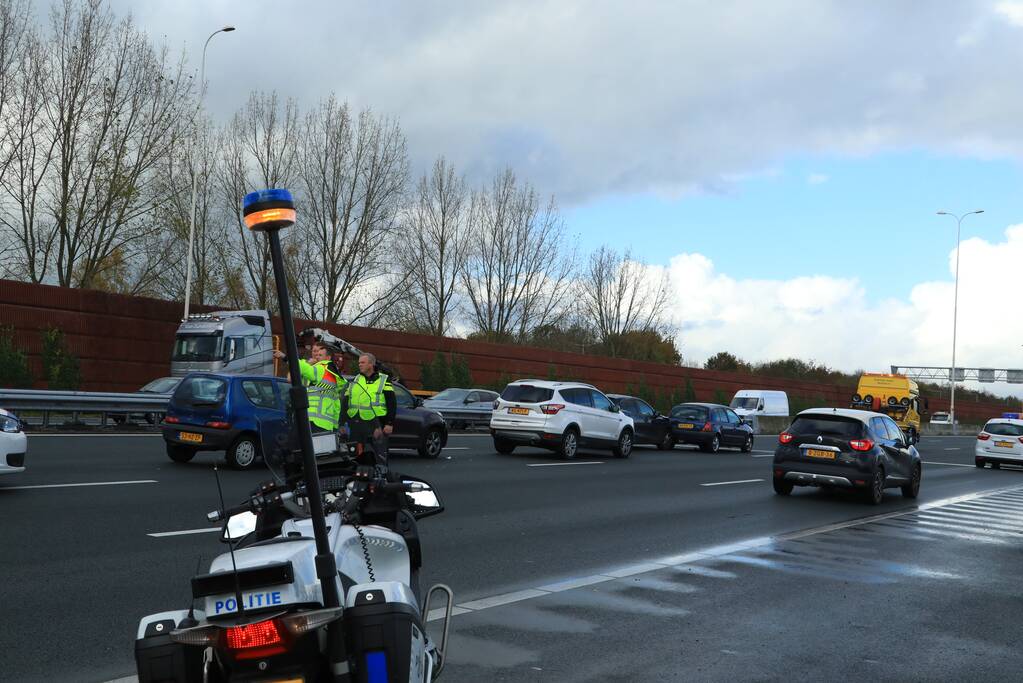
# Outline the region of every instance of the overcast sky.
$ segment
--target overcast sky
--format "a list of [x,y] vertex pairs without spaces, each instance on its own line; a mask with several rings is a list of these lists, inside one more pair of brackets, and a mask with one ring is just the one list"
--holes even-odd
[[214,37],[207,55],[208,111],[225,120],[254,89],[274,90],[308,105],[331,93],[400,120],[417,173],[442,154],[476,181],[507,165],[559,201],[570,229],[587,250],[604,243],[627,247],[654,267],[670,268],[676,289],[673,309],[684,355],[698,361],[724,348],[754,361],[794,354],[846,369],[884,370],[889,364],[950,364],[955,221],[934,211],[987,211],[963,221],[958,364],[1023,367],[1023,318],[998,313],[1016,307],[1023,239],[1019,185],[1023,135],[1023,2],[965,0],[842,2],[821,0],[621,2],[520,0],[516,2],[272,2],[261,0],[117,0],[111,4],[120,14],[129,11],[154,40],[187,52],[197,68],[205,36],[226,23],[239,30]]

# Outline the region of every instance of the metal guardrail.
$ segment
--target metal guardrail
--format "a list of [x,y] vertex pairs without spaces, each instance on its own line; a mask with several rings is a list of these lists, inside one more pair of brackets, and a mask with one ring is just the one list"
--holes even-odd
[[488,403],[486,407],[473,408],[469,407],[453,408],[433,408],[426,406],[429,409],[441,414],[447,424],[451,427],[461,424],[467,425],[484,425],[489,426],[492,415],[493,407]]
[[[124,415],[126,421],[132,414],[151,416],[153,424],[165,413],[171,394],[60,391],[40,390],[0,389],[0,406],[16,414],[21,418],[24,413],[42,413],[42,427],[49,427],[52,414],[71,414],[73,422],[80,423],[79,414],[100,414],[100,426],[106,426],[108,415]],[[27,424],[35,423],[26,419]]]

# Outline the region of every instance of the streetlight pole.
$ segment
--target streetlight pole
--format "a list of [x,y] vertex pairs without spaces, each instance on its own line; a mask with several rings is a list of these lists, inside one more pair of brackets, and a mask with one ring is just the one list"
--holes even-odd
[[967,215],[980,214],[985,210],[977,210],[960,215],[953,214],[945,211],[939,211],[936,215],[946,215],[955,218],[957,222],[957,238],[953,317],[953,334],[951,380],[950,418],[953,436],[958,433],[955,414],[956,361],[956,341],[958,289],[960,245],[961,222]]
[[199,115],[201,111],[206,86],[205,79],[205,70],[206,52],[211,39],[219,33],[231,32],[236,29],[232,26],[226,26],[221,29],[215,31],[206,39],[202,54],[200,77],[200,89],[196,111],[194,117],[194,127],[191,154],[193,164],[191,194],[191,208],[189,218],[189,233],[186,274],[184,312],[183,319],[188,320],[190,304],[194,233],[197,193],[197,170],[195,162],[195,155],[198,145],[198,135]]

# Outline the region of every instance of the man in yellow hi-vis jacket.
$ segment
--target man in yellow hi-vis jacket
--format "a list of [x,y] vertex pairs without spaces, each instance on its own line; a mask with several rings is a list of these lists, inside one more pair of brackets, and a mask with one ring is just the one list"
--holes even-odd
[[393,388],[389,381],[388,375],[377,371],[375,355],[367,353],[359,356],[359,373],[351,382],[347,383],[342,394],[342,402],[353,438],[356,442],[361,453],[361,445],[371,441],[375,456],[375,464],[386,469],[388,460],[388,438],[393,430],[393,424],[396,411],[396,401]]
[[[336,431],[339,425],[341,405],[340,399],[347,382],[336,370],[331,362],[331,355],[327,346],[319,342],[315,342],[312,347],[310,360],[299,359],[300,374],[307,387],[309,420],[313,428],[313,432]],[[275,350],[274,355],[279,358],[283,358],[285,354]]]

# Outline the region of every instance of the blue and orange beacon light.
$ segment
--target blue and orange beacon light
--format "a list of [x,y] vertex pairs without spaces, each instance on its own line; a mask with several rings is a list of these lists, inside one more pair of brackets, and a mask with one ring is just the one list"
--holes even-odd
[[266,189],[247,194],[243,201],[243,217],[246,225],[250,230],[259,231],[274,231],[292,226],[296,219],[296,213],[292,196],[288,189]]

